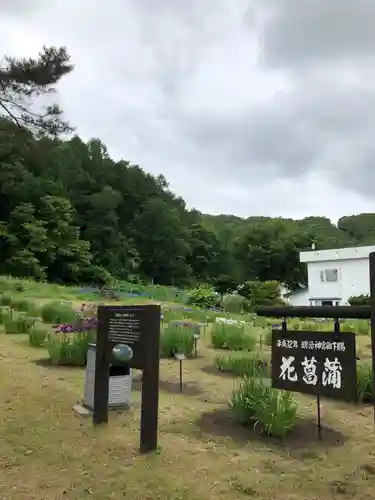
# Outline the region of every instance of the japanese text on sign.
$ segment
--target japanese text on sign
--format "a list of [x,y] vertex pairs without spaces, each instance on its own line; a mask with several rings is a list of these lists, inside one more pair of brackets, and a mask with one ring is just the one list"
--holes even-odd
[[[323,386],[330,386],[334,389],[341,389],[341,376],[342,366],[339,360],[335,358],[332,360],[326,358],[324,362],[324,368],[321,374],[321,381]],[[305,384],[314,386],[318,383],[317,366],[317,361],[315,357],[308,358],[305,356],[303,361],[300,363],[303,368],[303,374],[302,379]],[[295,356],[290,356],[288,357],[282,357],[282,362],[280,368],[280,373],[279,378],[285,380],[287,379],[291,382],[298,382],[298,376],[294,365],[295,361]]]
[[322,350],[345,351],[346,347],[344,342],[317,341],[302,341],[287,339],[289,340],[281,339],[277,339],[277,347],[281,347],[290,349],[294,349],[298,348],[310,350]]
[[272,329],[272,386],[276,388],[303,393],[323,396],[348,401],[356,400],[356,359],[355,334],[347,332],[343,333],[320,331],[295,331]]

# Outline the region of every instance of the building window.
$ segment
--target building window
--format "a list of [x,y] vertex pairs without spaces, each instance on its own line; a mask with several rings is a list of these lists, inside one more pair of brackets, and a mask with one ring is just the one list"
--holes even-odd
[[338,280],[338,270],[336,269],[326,269],[328,270],[320,271],[320,278],[321,282],[337,282]]

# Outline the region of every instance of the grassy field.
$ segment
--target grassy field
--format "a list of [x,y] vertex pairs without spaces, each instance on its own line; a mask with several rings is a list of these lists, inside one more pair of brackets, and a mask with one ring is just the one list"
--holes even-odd
[[[141,457],[138,452],[140,400],[139,383],[135,382],[131,410],[123,413],[111,412],[108,426],[94,429],[90,420],[78,417],[72,410],[73,405],[82,399],[84,372],[82,368],[44,366],[40,361],[48,356],[44,348],[34,349],[29,346],[27,335],[0,334],[0,379],[1,383],[0,422],[0,500],[87,499],[197,500],[206,499],[313,500],[344,499],[355,498],[373,500],[375,488],[375,441],[372,408],[367,406],[354,406],[328,401],[322,401],[323,440],[318,442],[315,415],[315,402],[313,398],[296,395],[301,419],[291,435],[283,440],[261,436],[234,423],[228,410],[228,399],[236,381],[231,375],[221,374],[214,369],[214,358],[220,352],[211,349],[207,331],[200,343],[198,357],[184,362],[184,387],[181,395],[178,386],[178,362],[161,359],[159,442],[160,447],[157,453]],[[83,300],[78,290],[52,285],[36,286],[17,293],[42,303],[58,297],[78,304]],[[358,336],[360,355],[368,356],[369,336]],[[267,347],[263,347],[264,355],[268,355]]]

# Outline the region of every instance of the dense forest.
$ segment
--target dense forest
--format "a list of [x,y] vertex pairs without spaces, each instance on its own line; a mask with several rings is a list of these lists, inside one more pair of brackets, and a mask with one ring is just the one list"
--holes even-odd
[[360,214],[341,218],[336,226],[325,217],[309,217],[302,220],[262,217],[241,218],[230,215],[211,216],[187,209],[184,200],[169,190],[167,180],[161,175],[155,177],[125,160],[114,162],[101,140],[95,139],[85,142],[77,136],[66,136],[73,128],[61,119],[61,110],[54,104],[37,113],[33,107],[34,101],[52,92],[59,79],[74,70],[65,48],[44,48],[38,59],[5,59],[6,63],[0,73],[0,273],[67,283],[107,280],[111,276],[126,280],[143,280],[166,285],[186,286],[196,283],[239,283],[246,280],[278,280],[294,288],[305,282],[304,268],[299,264],[298,251],[309,249],[314,241],[318,249],[375,243],[375,214]]

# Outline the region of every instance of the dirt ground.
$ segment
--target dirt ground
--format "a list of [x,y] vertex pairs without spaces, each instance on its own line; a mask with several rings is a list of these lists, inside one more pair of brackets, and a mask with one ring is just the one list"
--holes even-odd
[[375,439],[372,409],[322,401],[323,440],[319,442],[317,436],[315,399],[297,396],[302,417],[297,430],[284,441],[262,437],[234,424],[227,411],[227,401],[235,382],[231,376],[221,376],[211,369],[215,352],[203,346],[197,359],[184,361],[184,382],[182,395],[179,386],[179,367],[177,361],[161,360],[159,447],[158,453],[142,457],[138,453],[140,382],[135,381],[132,408],[124,413],[111,412],[109,424],[102,428],[93,428],[91,420],[78,417],[72,410],[73,405],[82,398],[84,370],[80,369],[46,367],[39,360],[47,355],[43,349],[30,349],[24,336],[13,336],[0,333],[0,381],[1,385],[0,420],[0,500],[86,499],[199,500],[203,499],[232,500],[255,498],[259,500],[290,500],[375,499]]

